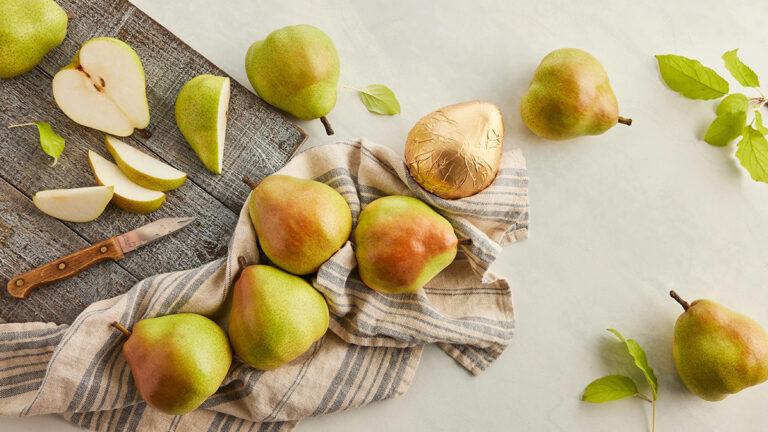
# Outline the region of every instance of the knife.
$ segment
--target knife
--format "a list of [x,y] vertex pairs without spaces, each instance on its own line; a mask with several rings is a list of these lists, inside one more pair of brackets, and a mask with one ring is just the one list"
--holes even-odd
[[163,218],[126,233],[108,239],[93,245],[15,277],[8,282],[7,289],[11,296],[22,299],[29,297],[30,293],[39,286],[63,280],[76,275],[102,261],[110,260],[117,261],[123,258],[125,253],[130,252],[155,240],[179,230],[196,219],[191,217],[184,218]]

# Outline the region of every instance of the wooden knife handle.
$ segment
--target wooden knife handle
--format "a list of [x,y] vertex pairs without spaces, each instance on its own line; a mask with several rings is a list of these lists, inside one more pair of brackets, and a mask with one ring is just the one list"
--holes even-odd
[[114,237],[93,245],[15,277],[8,282],[7,289],[11,296],[22,299],[27,298],[33,290],[42,285],[53,283],[76,275],[98,263],[107,260],[120,260],[125,256]]

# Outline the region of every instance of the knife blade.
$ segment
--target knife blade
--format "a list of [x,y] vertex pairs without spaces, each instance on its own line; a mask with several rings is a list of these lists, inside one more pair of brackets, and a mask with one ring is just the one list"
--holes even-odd
[[151,242],[181,229],[196,219],[187,216],[186,218],[163,218],[136,229],[92,245],[81,250],[14,277],[8,282],[7,289],[11,296],[22,299],[29,297],[32,291],[40,286],[63,280],[76,275],[100,262],[108,260],[118,261],[123,258],[125,253],[130,252]]

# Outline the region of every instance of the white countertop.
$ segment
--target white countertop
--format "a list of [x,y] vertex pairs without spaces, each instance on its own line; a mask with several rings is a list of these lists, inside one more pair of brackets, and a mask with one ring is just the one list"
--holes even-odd
[[[402,116],[382,117],[367,113],[355,92],[341,87],[337,106],[329,116],[337,135],[327,138],[319,121],[299,122],[314,145],[363,136],[401,152],[407,132],[420,117],[441,106],[473,99],[486,99],[502,108],[506,129],[505,148],[521,147],[528,162],[530,181],[530,239],[508,247],[492,269],[510,280],[515,298],[517,329],[513,342],[500,359],[479,377],[472,377],[434,346],[427,348],[411,388],[404,396],[350,411],[304,420],[296,431],[616,431],[649,431],[650,404],[636,399],[593,405],[578,400],[589,381],[610,373],[635,373],[621,346],[603,329],[613,326],[642,344],[659,378],[657,431],[755,431],[768,429],[768,383],[715,403],[705,402],[690,394],[677,376],[672,359],[672,330],[681,309],[666,293],[672,288],[690,300],[707,297],[748,315],[768,327],[768,184],[753,183],[732,155],[736,147],[714,148],[700,140],[714,115],[715,101],[691,101],[667,89],[659,77],[654,54],[672,53],[697,58],[729,79],[735,92],[741,89],[727,74],[719,55],[738,46],[741,58],[768,82],[768,59],[766,55],[768,3],[682,0],[637,2],[610,0],[576,2],[565,0],[471,2],[465,1],[415,2],[302,1],[256,2],[245,0],[134,0],[135,4],[250,89],[242,63],[249,44],[285,24],[311,23],[325,30],[337,44],[342,64],[340,84],[357,87],[380,82],[392,88],[402,104]],[[623,116],[635,119],[631,128],[619,125],[602,136],[548,143],[531,135],[520,119],[518,105],[536,66],[545,54],[559,47],[578,47],[593,53],[606,67]],[[78,430],[54,416],[0,420],[0,431]]]

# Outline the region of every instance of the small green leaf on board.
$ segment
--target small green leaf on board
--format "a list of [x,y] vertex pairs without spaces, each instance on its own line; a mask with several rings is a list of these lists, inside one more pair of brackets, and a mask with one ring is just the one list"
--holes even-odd
[[8,126],[10,128],[35,125],[38,129],[41,147],[45,153],[54,159],[52,166],[56,165],[59,157],[63,151],[65,146],[65,140],[54,132],[48,122],[34,122],[28,123]]

